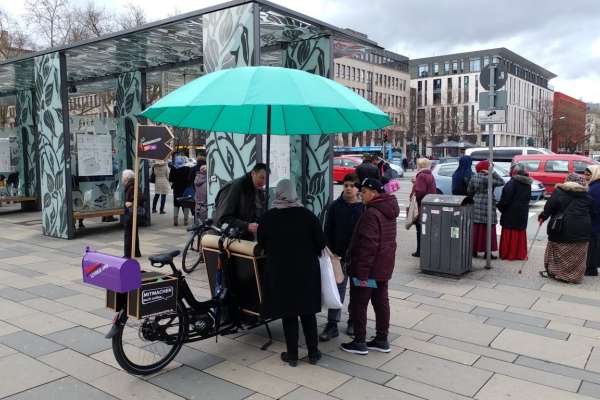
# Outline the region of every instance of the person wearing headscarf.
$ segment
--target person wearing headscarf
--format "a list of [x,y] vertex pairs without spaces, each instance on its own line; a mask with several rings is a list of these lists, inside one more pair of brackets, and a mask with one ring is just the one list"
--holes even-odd
[[420,257],[421,225],[421,203],[424,197],[429,194],[436,194],[436,182],[431,170],[431,161],[426,158],[418,158],[416,164],[418,169],[415,178],[412,179],[413,187],[409,198],[415,197],[418,207],[418,216],[415,224],[417,240],[417,247],[416,252],[412,253],[412,257]]
[[281,318],[286,341],[287,351],[281,354],[281,359],[294,368],[298,363],[298,342],[299,318],[303,328],[308,354],[308,359],[311,364],[316,364],[321,357],[318,347],[318,338],[316,314],[321,311],[321,281],[319,257],[326,245],[326,238],[318,218],[299,201],[295,188],[289,179],[282,179],[277,185],[271,209],[265,213],[258,226],[257,235],[258,244],[267,252],[266,267],[263,281],[265,314],[272,318]]
[[[471,177],[468,187],[467,192],[469,196],[473,196],[473,256],[477,257],[480,252],[486,253],[486,246],[488,214],[488,173],[490,166],[489,160],[482,160],[476,166],[476,172],[478,173]],[[493,195],[492,198],[492,217],[491,252],[498,251],[496,228],[497,217],[496,212],[496,203]],[[503,179],[495,172],[493,172],[492,181],[493,188],[505,185]],[[492,260],[497,256],[491,255]]]
[[466,196],[469,182],[473,174],[472,169],[472,158],[469,156],[462,156],[459,160],[459,164],[457,170],[453,173],[452,178],[452,194]]
[[531,197],[531,184],[532,180],[528,175],[525,169],[516,164],[511,167],[511,179],[503,188],[501,197],[497,207],[501,214],[500,222],[502,229],[499,254],[501,259],[513,261],[514,260],[526,260],[528,256],[527,253],[527,236],[526,232],[528,220],[529,204]]
[[590,236],[587,261],[586,276],[597,276],[600,265],[600,166],[596,165],[591,165],[585,169],[584,175],[588,184],[590,194],[592,201],[591,221],[592,225],[592,231]]
[[564,183],[558,185],[537,220],[541,223],[550,218],[547,229],[548,235],[548,240],[545,252],[544,263],[545,271],[540,271],[540,275],[569,283],[580,283],[586,270],[588,247],[592,229],[591,213],[593,212],[593,203],[586,186],[584,177],[570,172]]
[[194,183],[190,179],[191,174],[190,167],[186,166],[186,159],[182,156],[176,156],[173,165],[169,173],[169,178],[173,191],[173,200],[174,204],[173,213],[173,225],[178,226],[179,209],[181,208],[184,216],[184,225],[188,225],[189,215],[189,209],[183,206],[178,199],[184,196],[185,190]]

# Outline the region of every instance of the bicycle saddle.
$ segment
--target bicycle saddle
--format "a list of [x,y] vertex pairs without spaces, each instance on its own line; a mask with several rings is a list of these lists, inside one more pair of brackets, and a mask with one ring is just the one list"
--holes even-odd
[[174,260],[172,259],[176,257],[180,254],[180,250],[174,250],[169,252],[150,256],[148,258],[152,265],[156,267],[161,267],[167,264],[173,263],[171,262]]

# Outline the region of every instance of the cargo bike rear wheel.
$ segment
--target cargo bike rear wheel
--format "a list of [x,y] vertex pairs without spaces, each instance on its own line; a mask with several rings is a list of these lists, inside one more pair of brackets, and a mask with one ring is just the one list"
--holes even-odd
[[124,314],[120,315],[121,320],[118,324],[117,332],[112,338],[112,346],[114,355],[119,365],[127,372],[137,375],[150,375],[160,370],[169,364],[176,356],[185,342],[188,320],[183,303],[178,300],[176,311],[169,311],[140,320],[129,318]]

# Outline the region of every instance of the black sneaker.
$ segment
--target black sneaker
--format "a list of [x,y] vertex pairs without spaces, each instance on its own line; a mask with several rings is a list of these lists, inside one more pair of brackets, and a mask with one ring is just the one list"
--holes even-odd
[[290,359],[287,352],[282,352],[281,355],[281,360],[285,362],[287,362],[290,367],[296,367],[298,363],[298,360],[296,359]]
[[351,342],[342,344],[340,347],[342,350],[350,353],[362,355],[367,355],[368,353],[368,348],[365,342],[359,342],[353,341]]
[[336,325],[331,324],[327,324],[323,331],[319,337],[319,341],[326,342],[334,338],[339,336],[339,331],[337,327],[337,323]]
[[347,336],[353,337],[354,335],[354,326],[353,324],[349,322],[347,326],[346,333]]
[[374,338],[374,339],[366,343],[367,349],[372,350],[384,353],[389,353],[391,350],[389,343],[387,339],[380,339]]
[[316,354],[310,355],[308,357],[309,363],[312,365],[316,365],[318,361],[322,358],[322,353],[319,351],[317,351]]

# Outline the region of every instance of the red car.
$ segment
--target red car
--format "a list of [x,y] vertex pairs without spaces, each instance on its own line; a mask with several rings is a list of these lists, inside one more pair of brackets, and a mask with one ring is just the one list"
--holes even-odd
[[343,180],[346,175],[351,173],[355,173],[356,167],[362,163],[362,159],[360,157],[347,155],[343,155],[334,157],[333,164],[333,179],[334,183],[343,183]]
[[573,154],[553,154],[549,155],[541,154],[537,155],[519,155],[514,157],[513,161],[522,166],[528,171],[530,177],[541,182],[545,186],[546,195],[550,195],[554,190],[556,184],[563,183],[567,175],[574,172],[582,174],[588,166],[596,164],[593,160],[587,157]]

